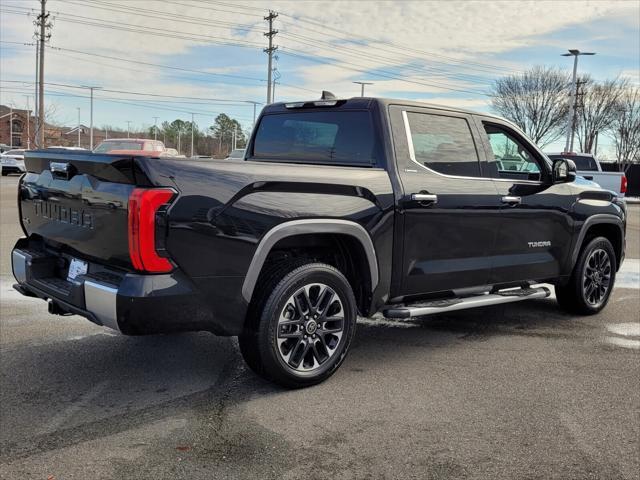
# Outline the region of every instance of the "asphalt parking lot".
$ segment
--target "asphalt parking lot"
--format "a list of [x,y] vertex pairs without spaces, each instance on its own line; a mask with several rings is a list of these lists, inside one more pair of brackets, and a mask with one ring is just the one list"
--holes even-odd
[[262,381],[245,367],[234,339],[198,333],[167,336],[123,337],[78,317],[49,317],[43,301],[22,297],[11,289],[10,249],[21,234],[15,204],[17,176],[0,179],[0,479],[207,478],[347,479],[374,478],[491,479],[495,478],[640,479],[640,205],[630,206],[627,257],[608,308],[593,317],[572,317],[559,310],[553,298],[456,313],[408,323],[362,319],[349,358],[331,380],[311,389],[288,391]]

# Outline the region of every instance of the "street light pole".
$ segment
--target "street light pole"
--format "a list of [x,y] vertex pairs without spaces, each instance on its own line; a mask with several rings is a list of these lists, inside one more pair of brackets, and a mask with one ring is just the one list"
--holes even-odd
[[157,140],[157,121],[159,117],[155,116],[154,119],[154,140]]
[[27,113],[26,117],[27,123],[27,150],[30,150],[30,122],[31,118],[30,117],[29,96],[25,94],[27,109]]
[[595,52],[581,52],[576,49],[570,49],[569,52],[561,55],[566,57],[573,56],[574,60],[571,89],[573,98],[570,101],[567,119],[567,125],[568,125],[566,142],[565,145],[565,152],[573,151],[573,139],[575,128],[575,112],[577,105],[578,92],[577,77],[577,73],[578,57],[582,55],[595,55]]
[[127,121],[127,138],[130,138],[130,127],[131,121]]
[[103,87],[91,86],[84,86],[82,87],[90,89],[90,148],[92,151],[94,146],[93,137],[93,106],[94,90],[96,89],[100,89]]
[[9,120],[10,126],[10,148],[13,149],[13,109],[11,105],[10,108]]
[[191,155],[189,156],[193,157],[194,155],[194,113],[191,113]]
[[374,85],[372,84],[374,83],[370,82],[355,81],[352,83],[361,85],[361,97],[364,97],[364,93],[365,85]]
[[81,145],[81,136],[80,127],[81,117],[80,115],[81,111],[80,107],[77,107],[78,115],[78,124],[77,122],[78,137],[77,146],[80,147]]

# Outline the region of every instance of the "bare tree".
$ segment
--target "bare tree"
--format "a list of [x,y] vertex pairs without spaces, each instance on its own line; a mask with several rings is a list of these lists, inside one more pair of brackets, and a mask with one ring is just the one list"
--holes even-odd
[[580,152],[591,153],[598,133],[608,131],[612,126],[618,111],[621,99],[628,87],[628,80],[620,78],[598,82],[587,76],[579,80],[581,87],[579,91],[577,117],[576,134],[580,143]]
[[619,101],[611,128],[610,134],[614,141],[619,170],[626,172],[633,163],[640,163],[640,88],[634,87],[624,92]]
[[570,83],[569,75],[560,70],[541,66],[536,66],[520,74],[512,75],[496,80],[492,88],[492,109],[501,115],[517,124],[531,139],[542,147],[546,146],[556,140],[563,134],[568,107],[567,87]]

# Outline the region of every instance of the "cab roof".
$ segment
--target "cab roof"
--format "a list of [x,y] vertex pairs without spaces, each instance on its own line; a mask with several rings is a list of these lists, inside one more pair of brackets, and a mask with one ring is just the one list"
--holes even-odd
[[[266,106],[262,112],[269,113],[300,110],[308,108],[325,108],[330,109],[334,108],[342,110],[370,109],[376,103],[382,110],[391,105],[396,105],[427,108],[438,110],[495,118],[504,119],[498,116],[482,112],[475,111],[444,105],[400,99],[369,97],[354,97],[346,99],[335,98],[293,101],[289,102],[278,102]],[[316,105],[319,103],[330,103],[335,101],[336,105]]]

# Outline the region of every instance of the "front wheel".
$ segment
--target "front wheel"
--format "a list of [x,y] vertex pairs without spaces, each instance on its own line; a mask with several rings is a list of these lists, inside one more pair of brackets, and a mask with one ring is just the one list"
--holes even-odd
[[342,273],[330,265],[319,263],[310,263],[291,269],[283,268],[262,286],[268,293],[248,321],[246,331],[239,337],[240,349],[248,365],[263,377],[287,387],[296,388],[313,385],[321,382],[333,374],[344,360],[354,334],[357,315],[356,302],[350,285]]
[[596,237],[589,241],[580,253],[571,277],[566,286],[556,287],[556,294],[559,304],[571,312],[588,315],[598,313],[606,306],[613,288],[616,274],[616,259],[614,250],[609,240],[604,237]]

